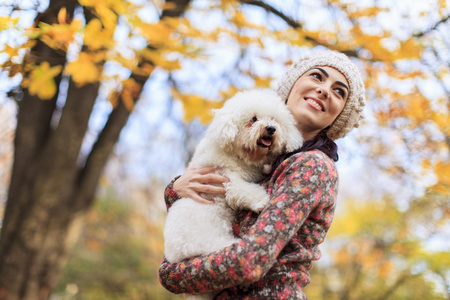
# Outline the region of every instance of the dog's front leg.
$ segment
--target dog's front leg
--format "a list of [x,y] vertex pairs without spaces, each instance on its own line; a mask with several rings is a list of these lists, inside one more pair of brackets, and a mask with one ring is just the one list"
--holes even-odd
[[225,184],[226,192],[225,198],[229,206],[234,209],[248,209],[256,212],[260,212],[267,204],[270,200],[269,196],[266,191],[261,185],[254,183],[248,182],[242,179],[239,175],[233,174],[226,174],[230,180],[229,182]]

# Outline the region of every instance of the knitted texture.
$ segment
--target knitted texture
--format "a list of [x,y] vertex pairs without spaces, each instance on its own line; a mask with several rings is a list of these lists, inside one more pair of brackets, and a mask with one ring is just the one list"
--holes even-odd
[[335,51],[323,51],[300,57],[289,67],[279,83],[277,92],[283,99],[287,99],[292,88],[299,77],[309,70],[315,67],[324,66],[332,67],[336,69],[345,76],[349,84],[349,93],[347,101],[342,111],[329,128],[327,132],[328,137],[333,140],[343,137],[352,129],[359,126],[359,122],[362,118],[362,111],[365,104],[365,90],[363,81],[360,72],[356,66],[345,54]]

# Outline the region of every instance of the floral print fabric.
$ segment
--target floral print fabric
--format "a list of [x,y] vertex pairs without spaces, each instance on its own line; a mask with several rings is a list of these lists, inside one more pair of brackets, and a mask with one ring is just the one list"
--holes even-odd
[[[265,183],[271,201],[259,215],[250,211],[239,211],[233,231],[242,240],[221,250],[191,258],[178,263],[171,264],[163,258],[159,271],[159,278],[162,285],[173,293],[184,293],[195,294],[215,291],[215,299],[308,299],[302,290],[310,281],[309,272],[312,260],[318,260],[321,256],[318,246],[324,239],[333,218],[337,192],[338,178],[334,162],[319,150],[297,153],[285,160],[275,171],[271,178]],[[165,198],[168,209],[179,198],[171,184],[166,188]]]

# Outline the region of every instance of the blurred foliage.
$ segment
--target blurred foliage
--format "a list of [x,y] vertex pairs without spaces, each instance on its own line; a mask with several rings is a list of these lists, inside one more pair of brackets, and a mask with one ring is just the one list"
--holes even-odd
[[86,217],[86,223],[84,231],[78,243],[72,252],[53,296],[58,299],[65,300],[73,299],[82,300],[113,300],[182,299],[182,297],[170,294],[158,283],[157,272],[163,253],[162,224],[155,224],[144,216],[137,209],[122,201],[109,196],[103,199],[99,199]]
[[[325,258],[313,264],[311,284],[305,290],[311,300],[439,300],[450,299],[450,257],[447,252],[437,250],[431,244],[436,237],[443,234],[449,225],[448,216],[450,209],[447,199],[437,194],[428,194],[422,198],[414,199],[406,211],[401,211],[395,204],[392,198],[363,202],[356,199],[344,199],[341,205],[325,242],[321,247]],[[54,296],[58,299],[100,300],[107,299],[181,299],[181,296],[173,295],[163,289],[159,284],[156,273],[163,251],[162,223],[151,221],[142,216],[142,212],[119,200],[108,197],[99,200],[87,217],[86,227],[81,239],[69,259]]]
[[437,194],[428,194],[423,197],[412,201],[407,209],[401,211],[391,197],[373,201],[361,201],[357,199],[343,199],[341,212],[337,214],[326,240],[324,248],[326,249],[331,261],[317,264],[318,268],[313,268],[311,285],[305,290],[311,299],[344,300],[362,299],[373,300],[385,300],[390,299],[403,300],[442,300],[450,298],[450,256],[447,251],[432,244],[438,239],[445,240],[449,221],[450,204],[447,197]]

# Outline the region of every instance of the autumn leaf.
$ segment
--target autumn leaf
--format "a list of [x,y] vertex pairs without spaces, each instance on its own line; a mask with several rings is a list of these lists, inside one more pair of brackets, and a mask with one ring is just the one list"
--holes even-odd
[[256,87],[265,88],[269,88],[273,79],[272,77],[260,77],[256,76],[258,77],[254,77],[255,85]]
[[104,29],[100,20],[96,19],[92,19],[86,26],[84,32],[84,44],[92,50],[97,50],[103,48],[111,48],[114,44],[113,36],[114,30]]
[[50,47],[57,49],[61,49],[67,51],[70,43],[75,40],[75,34],[79,32],[81,28],[81,20],[77,19],[68,24],[49,24],[42,22],[39,23],[40,30],[36,30],[32,33],[35,35],[40,35],[41,41],[45,43]]
[[143,37],[145,37],[151,44],[156,46],[161,45],[166,45],[167,47],[168,42],[173,42],[173,36],[174,28],[169,26],[163,21],[158,22],[152,24],[144,23],[138,20],[134,20],[133,23],[141,32]]
[[234,96],[240,90],[234,85],[230,85],[227,89],[223,90],[220,91],[221,99],[225,101]]
[[420,59],[422,55],[423,49],[417,42],[417,41],[411,38],[400,43],[400,48],[396,53],[395,59]]
[[349,18],[355,19],[365,17],[373,17],[379,14],[381,12],[389,10],[385,8],[375,7],[368,7],[366,8],[358,9],[354,11],[350,11],[348,14]]
[[124,1],[107,1],[85,0],[80,0],[79,3],[84,6],[88,7],[92,7],[94,9],[94,13],[98,16],[102,23],[105,28],[109,30],[113,30],[116,26],[117,22],[117,15],[111,7],[117,8],[121,8],[120,2]]
[[0,31],[10,29],[18,23],[19,19],[20,18],[16,17],[13,18],[9,16],[0,16]]
[[183,94],[178,91],[174,89],[172,90],[172,94],[183,103],[184,111],[184,119],[186,122],[190,122],[197,118],[203,124],[208,124],[212,119],[211,110],[219,108],[223,105],[223,102],[217,101],[211,101],[204,98],[198,95],[188,94]]
[[178,60],[177,59],[173,60],[169,60],[165,58],[165,53],[160,51],[152,50],[148,50],[150,49],[146,48],[141,51],[141,55],[147,60],[151,62],[156,66],[158,66],[166,70],[171,70],[180,69],[180,64]]
[[78,60],[71,62],[69,62],[64,72],[72,76],[72,80],[76,83],[80,85],[84,85],[88,83],[97,82],[100,78],[101,70],[96,64],[96,60],[93,54],[89,54],[85,52],[80,52]]
[[21,48],[15,48],[8,45],[5,45],[5,46],[4,50],[0,51],[0,52],[5,53],[10,57],[18,56],[19,54],[19,49]]
[[437,177],[437,183],[431,187],[430,186],[430,190],[434,191],[441,194],[449,196],[450,194],[450,162],[448,161],[439,161],[434,167],[434,171]]
[[29,91],[30,95],[37,95],[40,99],[44,100],[48,100],[52,98],[55,94],[57,89],[54,79],[62,70],[62,66],[58,65],[51,67],[48,62],[44,62],[40,65],[35,67],[27,81],[24,82]]

